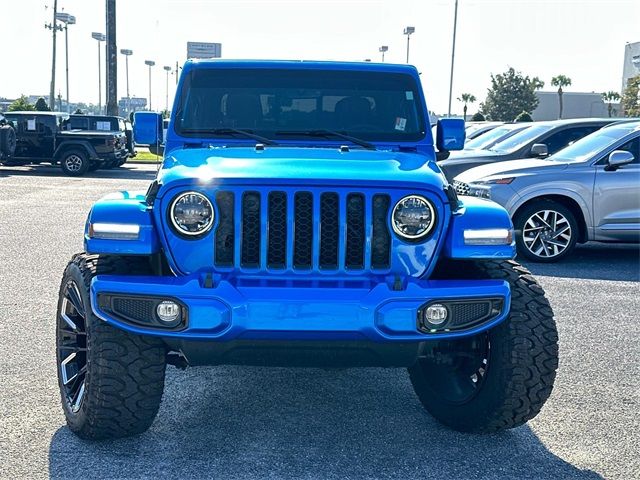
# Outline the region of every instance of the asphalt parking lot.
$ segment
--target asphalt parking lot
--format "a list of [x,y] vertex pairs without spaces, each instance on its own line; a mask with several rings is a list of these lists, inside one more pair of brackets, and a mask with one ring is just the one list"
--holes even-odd
[[121,189],[144,190],[156,174],[152,166],[130,166],[116,171],[98,172],[86,178],[68,178],[52,167],[0,168],[0,374],[0,478],[214,477],[219,478],[435,478],[439,479],[512,478],[640,478],[640,328],[640,260],[637,246],[588,246],[580,248],[571,260],[559,265],[529,265],[546,290],[556,314],[561,342],[561,361],[554,392],[540,415],[527,425],[502,434],[478,436],[452,432],[436,423],[419,405],[404,370],[382,369],[339,370],[242,368],[238,367],[193,368],[183,372],[169,366],[164,401],[152,430],[137,438],[91,444],[77,439],[64,425],[56,380],[54,314],[61,273],[72,254],[81,250],[84,220],[91,203],[108,192]]

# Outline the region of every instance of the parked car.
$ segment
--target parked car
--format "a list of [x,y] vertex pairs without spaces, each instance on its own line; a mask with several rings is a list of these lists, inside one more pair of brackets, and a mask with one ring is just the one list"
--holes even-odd
[[454,185],[459,195],[470,195],[491,199],[505,207],[512,217],[516,232],[516,240],[519,252],[531,260],[543,262],[557,261],[569,255],[576,244],[589,241],[610,242],[640,242],[640,122],[614,124],[597,131],[546,159],[519,160],[485,165],[468,170],[456,177]]
[[482,135],[503,124],[505,122],[467,122],[465,127],[466,137],[466,141],[472,140]]
[[124,133],[74,130],[70,131],[64,129],[65,124],[69,119],[69,115],[65,113],[53,112],[7,112],[4,117],[11,122],[16,132],[16,148],[13,156],[4,162],[5,165],[21,165],[35,163],[50,163],[54,165],[60,165],[63,172],[71,176],[78,176],[100,167],[104,162],[120,160],[127,157],[126,140]]
[[464,171],[474,167],[490,163],[526,158],[544,158],[555,153],[570,144],[601,128],[606,125],[616,121],[616,119],[574,119],[543,122],[539,122],[486,150],[472,150],[452,153],[448,158],[437,163],[450,181]]
[[126,119],[117,116],[72,114],[64,126],[64,130],[87,130],[98,131],[121,132],[125,134],[126,140],[126,146],[129,153],[128,157],[122,159],[105,162],[101,168],[114,168],[123,165],[128,158],[134,158],[137,154],[133,141],[133,135],[131,123]]
[[[498,204],[468,197],[461,203],[435,164],[434,143],[442,151],[464,148],[464,122],[459,119],[442,119],[434,142],[418,70],[408,65],[326,62],[213,61],[199,60],[184,64],[166,140],[164,164],[145,195],[124,191],[97,202],[90,211],[84,234],[86,252],[74,256],[62,276],[57,314],[57,366],[63,410],[70,430],[85,438],[109,438],[141,433],[151,425],[161,402],[166,366],[241,364],[272,366],[408,367],[413,386],[424,407],[441,422],[462,431],[493,432],[521,425],[537,414],[552,391],[557,365],[557,334],[551,308],[536,280],[515,263],[511,219]],[[141,144],[156,144],[162,133],[162,116],[152,112],[136,112],[133,137]]]
[[469,141],[465,142],[465,146],[464,150],[484,150],[489,149],[498,143],[524,130],[534,124],[530,123],[512,123],[498,126],[489,131],[484,134]]
[[10,123],[6,119],[2,113],[0,113],[0,162],[12,156],[15,150],[16,142],[16,136],[15,131]]

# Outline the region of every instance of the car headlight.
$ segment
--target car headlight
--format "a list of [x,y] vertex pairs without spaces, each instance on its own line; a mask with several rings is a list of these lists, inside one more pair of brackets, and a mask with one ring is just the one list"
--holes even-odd
[[173,226],[180,234],[192,236],[200,235],[205,233],[212,227],[214,218],[214,210],[212,205],[208,198],[200,193],[191,191],[180,194],[172,201],[170,209],[169,216]]
[[491,197],[491,190],[489,186],[478,184],[468,184],[468,191],[467,195],[481,198],[490,199]]
[[402,238],[409,240],[417,240],[426,236],[433,228],[436,222],[436,217],[435,210],[431,202],[422,196],[416,195],[410,195],[403,198],[397,202],[392,212],[392,226],[395,233]]

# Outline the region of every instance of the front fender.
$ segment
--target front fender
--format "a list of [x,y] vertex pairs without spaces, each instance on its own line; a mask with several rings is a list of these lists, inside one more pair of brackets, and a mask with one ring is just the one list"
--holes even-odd
[[[495,202],[474,197],[464,196],[460,198],[461,207],[451,218],[451,223],[446,236],[443,253],[447,257],[457,259],[513,259],[516,253],[512,221],[507,211]],[[480,232],[484,231],[489,232],[493,230],[502,231],[506,230],[510,233],[504,242],[493,244],[468,244],[465,240],[465,231]]]
[[[151,209],[145,202],[145,197],[143,193],[123,191],[106,196],[94,204],[87,218],[84,235],[85,249],[88,253],[99,254],[134,255],[149,255],[160,251],[159,241],[154,226]],[[128,231],[131,232],[125,235],[118,232]],[[99,226],[100,234],[96,230],[95,226]],[[137,230],[137,234],[131,233]]]

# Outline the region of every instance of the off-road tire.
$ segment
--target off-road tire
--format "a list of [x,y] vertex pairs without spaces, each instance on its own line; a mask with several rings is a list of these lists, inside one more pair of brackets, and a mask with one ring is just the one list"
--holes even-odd
[[16,135],[15,131],[11,125],[0,125],[0,159],[7,158],[13,155],[15,151],[16,147]]
[[[57,314],[57,368],[63,408],[68,427],[80,437],[93,440],[118,438],[142,433],[150,427],[158,411],[163,393],[166,363],[166,349],[163,342],[155,338],[135,335],[113,327],[96,317],[91,310],[89,292],[92,278],[100,274],[151,275],[151,270],[145,258],[128,258],[91,255],[83,253],[74,256],[67,266],[61,283]],[[63,387],[61,344],[62,335],[61,320],[62,303],[69,281],[78,287],[82,303],[86,308],[86,362],[85,385],[82,399],[74,409]]]
[[[439,278],[497,279],[507,281],[511,288],[511,308],[508,318],[497,326],[477,337],[485,336],[489,346],[488,360],[482,378],[473,397],[462,403],[449,402],[433,385],[434,369],[443,367],[434,366],[433,360],[428,361],[420,359],[409,370],[411,382],[421,403],[438,421],[458,431],[482,433],[489,433],[520,426],[537,415],[552,392],[558,363],[558,337],[552,309],[542,289],[526,269],[513,261],[499,262],[452,262],[440,269]],[[465,340],[453,340],[454,344]]]
[[[87,153],[80,149],[71,149],[63,152],[60,158],[60,165],[62,170],[66,175],[73,176],[82,176],[88,171],[90,164]],[[76,170],[72,165],[79,165]]]
[[[560,203],[550,200],[538,200],[532,202],[519,211],[514,219],[514,224],[516,239],[516,246],[519,254],[531,261],[542,263],[551,263],[560,261],[570,255],[574,250],[579,234],[579,225],[572,211]],[[571,237],[563,251],[554,256],[545,256],[544,251],[539,255],[534,254],[525,244],[523,237],[523,230],[528,219],[537,212],[547,210],[557,212],[567,220],[570,226]]]

